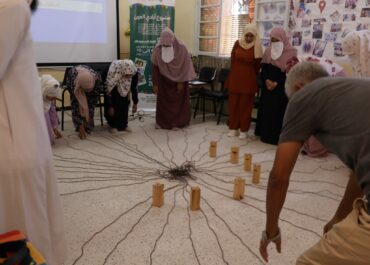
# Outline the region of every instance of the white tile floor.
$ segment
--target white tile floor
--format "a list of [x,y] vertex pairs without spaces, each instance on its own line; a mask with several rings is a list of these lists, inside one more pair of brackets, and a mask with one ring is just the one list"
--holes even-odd
[[[133,133],[112,134],[96,120],[97,128],[86,140],[80,140],[72,129],[71,120],[67,121],[63,137],[53,148],[59,185],[64,211],[69,252],[66,264],[125,264],[129,265],[160,264],[209,265],[224,264],[237,265],[246,264],[250,265],[263,264],[258,253],[258,249],[261,232],[264,228],[266,185],[274,157],[275,147],[262,143],[250,133],[246,141],[227,137],[228,129],[224,123],[217,126],[213,117],[207,117],[207,123],[200,123],[201,115],[188,128],[177,131],[155,130],[152,114],[140,120],[136,119],[129,124]],[[287,198],[280,222],[283,236],[283,254],[277,254],[274,249],[270,249],[270,264],[279,265],[295,264],[295,259],[306,249],[318,241],[323,227],[333,214],[344,191],[348,170],[337,158],[332,155],[324,159],[316,159],[300,156],[292,177]],[[187,179],[183,181],[163,179],[165,171],[187,161],[194,161],[195,168],[191,173],[195,180]],[[251,184],[251,173],[243,171],[243,153],[252,153],[254,162],[262,165],[261,183],[257,185]],[[165,185],[164,206],[160,208],[151,207],[152,184],[159,182]],[[239,176],[246,178],[245,197],[240,201],[233,200],[233,179]],[[199,186],[201,190],[201,211],[189,210],[190,186]],[[229,164],[230,146],[240,146],[240,161],[237,165]],[[210,140],[218,140],[217,159],[210,158],[208,153]]]

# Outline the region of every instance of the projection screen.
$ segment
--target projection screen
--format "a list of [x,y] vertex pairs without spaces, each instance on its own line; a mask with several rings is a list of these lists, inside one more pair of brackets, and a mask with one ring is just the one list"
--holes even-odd
[[117,59],[119,55],[118,0],[39,0],[39,7],[32,17],[31,31],[35,46],[36,60],[39,65],[57,65],[78,63],[85,62],[110,62]]

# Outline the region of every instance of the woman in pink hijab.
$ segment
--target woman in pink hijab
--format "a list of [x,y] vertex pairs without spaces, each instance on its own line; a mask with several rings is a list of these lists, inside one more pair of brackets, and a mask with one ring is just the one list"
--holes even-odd
[[291,46],[291,45],[285,31],[281,28],[272,28],[270,35],[271,43],[266,49],[263,55],[261,63],[262,63],[261,67],[260,80],[262,84],[260,88],[261,92],[257,116],[257,121],[255,130],[255,134],[260,137],[261,141],[267,143],[276,145],[278,142],[282,126],[283,119],[288,101],[285,91],[286,68],[288,60],[297,56],[297,50]]
[[66,84],[68,88],[70,94],[71,100],[72,120],[76,130],[79,134],[80,139],[86,139],[86,133],[90,133],[94,126],[94,109],[99,95],[99,91],[101,91],[101,78],[99,74],[89,67],[84,65],[79,65],[72,68],[69,72],[66,80]]
[[156,128],[169,129],[175,129],[184,127],[189,125],[190,121],[190,106],[188,81],[195,79],[195,73],[189,52],[183,42],[177,38],[169,28],[165,28],[161,34],[160,39],[153,51],[152,58],[153,67],[152,72],[153,92],[157,94],[156,117]]

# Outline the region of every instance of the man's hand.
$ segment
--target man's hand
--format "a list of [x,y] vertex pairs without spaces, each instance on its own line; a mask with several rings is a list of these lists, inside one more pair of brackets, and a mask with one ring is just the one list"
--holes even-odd
[[79,128],[79,138],[82,139],[86,139],[86,133],[84,125],[85,124],[81,124]]
[[137,111],[137,104],[133,104],[132,109],[132,113],[136,113]]
[[270,242],[271,242],[275,243],[277,252],[280,253],[281,253],[281,242],[282,244],[280,231],[279,229],[277,233],[274,237],[270,238],[269,238],[266,232],[262,232],[265,233],[266,233],[264,236],[263,234],[260,242],[260,246],[259,250],[262,257],[267,263],[268,261],[268,255],[267,248]]
[[153,86],[153,93],[156,94],[157,94],[159,89],[158,86]]

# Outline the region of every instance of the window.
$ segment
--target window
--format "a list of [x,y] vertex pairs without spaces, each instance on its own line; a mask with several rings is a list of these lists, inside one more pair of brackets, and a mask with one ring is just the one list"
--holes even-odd
[[254,4],[254,0],[202,0],[200,8],[199,39],[199,54],[203,55],[224,56],[230,56],[232,48],[236,40],[241,37],[245,26],[253,16]]

